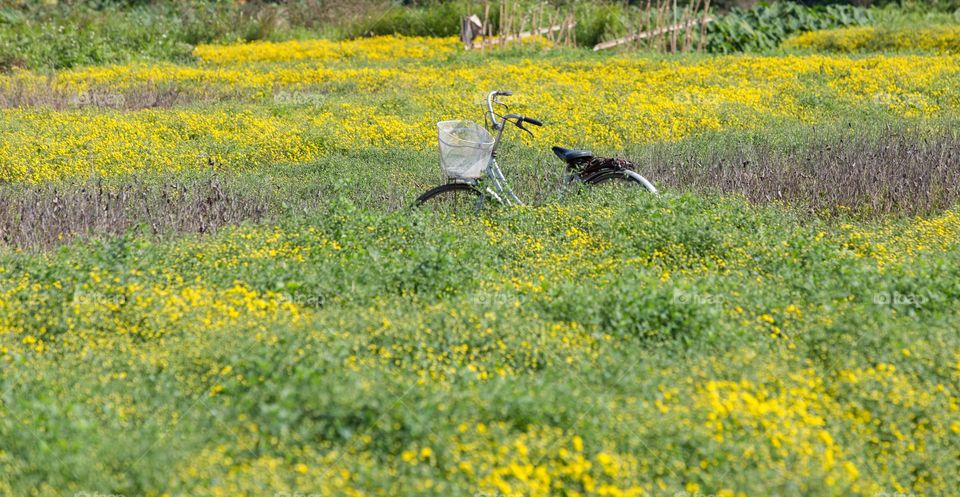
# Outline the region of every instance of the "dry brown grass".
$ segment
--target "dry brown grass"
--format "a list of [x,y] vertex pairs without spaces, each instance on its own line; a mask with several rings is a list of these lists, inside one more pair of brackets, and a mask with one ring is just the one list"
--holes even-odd
[[210,177],[187,182],[148,183],[134,180],[121,185],[107,185],[98,180],[78,185],[6,186],[0,194],[0,244],[21,248],[47,248],[79,238],[112,236],[137,228],[161,237],[177,233],[210,233],[224,226],[246,220],[260,220],[270,212],[268,194],[225,188],[221,177]]
[[187,104],[219,101],[231,96],[218,94],[205,90],[189,92],[167,85],[149,83],[120,92],[104,88],[95,88],[82,92],[73,92],[54,87],[50,80],[43,84],[28,84],[21,81],[13,81],[5,91],[0,92],[0,108],[21,108],[38,107],[55,109],[106,108],[129,110],[136,110],[150,108],[166,108]]
[[[741,195],[755,203],[785,202],[816,216],[857,216],[863,218],[932,214],[953,207],[960,201],[960,140],[947,126],[934,134],[891,128],[866,138],[853,132],[816,134],[795,139],[787,146],[763,137],[654,145],[631,156],[639,171],[665,190]],[[255,180],[251,177],[209,172],[195,178],[127,179],[108,185],[98,179],[71,185],[0,185],[0,245],[31,249],[45,249],[80,238],[107,237],[136,229],[164,239],[182,233],[211,233],[224,226],[246,221],[263,221],[294,213],[316,213],[331,206],[332,199],[343,198],[362,208],[391,211],[406,208],[416,194],[440,181],[432,173],[371,181],[352,167],[357,161],[379,161],[383,158],[346,156],[327,159],[320,164],[277,171]],[[509,174],[514,188],[531,204],[556,201],[563,169],[558,159],[543,156],[522,173]],[[427,153],[405,158],[397,163],[421,163],[433,162],[433,157]]]
[[786,151],[765,141],[744,141],[728,146],[696,151],[679,151],[668,146],[652,148],[641,161],[642,169],[662,187],[742,195],[754,202],[780,202],[800,206],[818,215],[832,215],[851,212],[858,216],[873,217],[888,215],[924,215],[950,208],[960,200],[960,138],[950,130],[920,134],[901,129],[888,129],[879,136],[865,137],[851,131],[841,138],[820,136],[792,151]]

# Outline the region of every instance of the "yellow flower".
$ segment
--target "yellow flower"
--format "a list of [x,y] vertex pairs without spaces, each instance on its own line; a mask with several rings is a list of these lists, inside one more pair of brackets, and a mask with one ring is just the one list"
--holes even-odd
[[583,441],[581,437],[579,436],[574,436],[572,440],[573,447],[576,452],[582,452],[584,448]]
[[860,473],[856,466],[852,463],[848,461],[843,463],[843,467],[850,479],[854,480],[858,478]]
[[[339,42],[324,40],[255,43],[223,46],[198,46],[196,52],[207,64],[193,65],[131,63],[126,65],[78,68],[59,72],[51,79],[24,70],[0,76],[0,89],[11,88],[39,98],[53,90],[73,95],[103,90],[118,95],[134,94],[161,85],[189,96],[219,95],[239,101],[236,109],[161,108],[130,111],[77,108],[58,109],[0,108],[0,164],[0,182],[46,182],[70,178],[218,168],[243,170],[281,163],[304,163],[334,152],[364,148],[396,148],[426,151],[436,146],[436,121],[473,115],[482,93],[500,82],[494,75],[511,74],[515,83],[513,102],[521,111],[559,124],[538,129],[537,143],[589,144],[598,149],[621,149],[628,145],[678,140],[709,131],[758,127],[771,120],[788,119],[814,123],[830,110],[803,96],[829,94],[842,104],[912,116],[934,115],[960,107],[957,85],[949,84],[960,72],[957,56],[745,56],[659,60],[626,55],[577,62],[575,68],[564,60],[488,60],[486,71],[477,71],[452,55],[458,51],[456,40],[394,37],[378,37]],[[601,250],[588,235],[574,231],[570,240],[588,250]],[[354,98],[355,92],[329,91],[342,86],[387,97],[381,101]],[[450,63],[417,65],[417,60],[452,57]]]

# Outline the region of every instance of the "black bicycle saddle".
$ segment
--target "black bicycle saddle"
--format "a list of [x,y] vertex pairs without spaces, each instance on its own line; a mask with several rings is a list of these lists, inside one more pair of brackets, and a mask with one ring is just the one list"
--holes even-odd
[[558,157],[568,162],[579,159],[589,158],[593,157],[593,152],[586,150],[579,150],[563,148],[561,147],[555,146],[551,148]]

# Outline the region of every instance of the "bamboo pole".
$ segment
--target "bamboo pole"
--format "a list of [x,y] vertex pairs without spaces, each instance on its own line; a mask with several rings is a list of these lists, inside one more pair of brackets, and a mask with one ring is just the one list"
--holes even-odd
[[[547,34],[549,40],[552,44],[556,44],[556,36],[554,35],[554,31],[549,31]],[[549,15],[548,26],[555,26],[554,17],[555,13],[550,11]]]
[[[647,0],[646,5],[643,16],[643,21],[640,30],[634,34],[638,34],[651,29],[650,23],[652,17],[651,4],[651,0]],[[648,49],[650,45],[650,41],[641,38],[637,38],[637,46],[639,49],[642,45],[646,45]]]
[[467,48],[471,49],[479,48],[484,52],[488,46],[497,46],[504,48],[510,43],[528,38],[532,36],[543,36],[550,40],[555,46],[575,46],[575,30],[576,23],[574,14],[563,14],[559,10],[551,8],[546,2],[539,3],[539,8],[528,14],[519,1],[504,0],[499,4],[500,12],[498,34],[493,34],[494,29],[490,21],[490,0],[484,0],[483,26],[481,32],[483,36],[481,42]]
[[[672,30],[670,34],[670,49],[671,53],[677,53],[677,36],[678,30]],[[673,0],[671,11],[671,17],[673,26],[674,25],[678,24],[677,13],[677,0]]]
[[705,19],[691,19],[683,23],[664,27],[614,40],[609,41],[598,44],[593,47],[594,51],[612,48],[639,39],[648,39],[660,37],[673,31],[681,30],[687,28],[686,24],[693,24],[693,25],[712,22],[714,18],[710,17]]
[[[670,0],[665,0],[662,5],[662,13],[660,19],[661,23],[661,27],[668,26],[670,25],[668,16],[669,14]],[[661,42],[661,51],[665,52],[669,50],[669,32],[662,31]]]
[[[689,24],[684,31],[683,43],[681,51],[684,52],[689,52],[690,50],[692,39],[692,30],[694,26],[693,24]],[[698,8],[700,0],[693,0],[684,11],[683,22],[692,19],[694,15],[693,13],[695,8]]]
[[507,0],[502,0],[500,4],[500,13],[498,37],[500,40],[501,49],[503,45],[502,39],[504,35],[506,26],[506,18],[507,14],[506,12]]
[[559,29],[557,33],[558,43],[559,46],[567,46],[566,36],[567,36],[566,30],[567,20],[566,16],[563,16],[560,21],[559,25]]
[[539,10],[537,18],[534,24],[534,28],[538,30],[544,26],[543,19],[545,3],[541,1],[539,5]]
[[706,39],[706,26],[709,21],[706,20],[709,16],[710,0],[705,0],[703,11],[703,15],[701,24],[700,35],[698,42],[698,52],[702,52],[705,45]]
[[526,17],[522,11],[519,4],[521,3],[517,2],[514,4],[515,10],[514,18],[516,22],[514,29],[517,35],[517,40],[519,40],[519,35],[522,31],[525,23]]
[[481,42],[481,50],[485,52],[485,46],[490,34],[489,17],[489,9],[490,7],[489,0],[484,0],[484,12],[483,25],[481,31],[483,35]]
[[[550,35],[555,33],[559,33],[565,30],[569,23],[560,23],[562,24],[537,29],[530,31],[525,31],[515,34],[494,37],[481,43],[481,47],[485,45],[501,44],[537,35]],[[576,24],[574,23],[570,23],[571,26]]]

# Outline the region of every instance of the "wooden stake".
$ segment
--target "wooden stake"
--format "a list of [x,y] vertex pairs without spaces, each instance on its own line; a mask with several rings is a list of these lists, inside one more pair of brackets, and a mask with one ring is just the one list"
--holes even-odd
[[[531,31],[524,31],[517,34],[512,34],[505,36],[496,36],[489,39],[484,42],[485,45],[493,45],[502,44],[508,42],[512,42],[517,40],[539,35],[551,35],[555,33],[558,33],[566,28],[566,24],[561,24],[550,27],[546,27]],[[576,22],[571,22],[570,27],[574,26]]]
[[601,43],[592,48],[596,51],[614,47],[640,39],[656,39],[662,41],[660,48],[667,49],[667,36],[671,33],[687,28],[687,24],[693,24],[708,23],[713,21],[712,16],[702,20],[695,19],[691,19],[684,23],[658,28],[654,30],[641,33]]
[[[670,47],[671,53],[677,53],[677,31],[675,30],[671,32],[670,39]],[[673,0],[671,12],[672,23],[676,25],[678,21],[677,16],[677,1]]]
[[507,0],[501,0],[500,5],[500,31],[499,35],[500,39],[500,48],[503,48],[503,39],[505,38],[507,25]]
[[[651,0],[647,0],[646,5],[643,16],[644,20],[641,26],[641,30],[637,34],[651,29],[650,23],[651,19]],[[650,44],[650,40],[638,38],[638,42],[637,44],[639,49],[641,44],[645,44],[649,48]]]
[[539,10],[537,18],[534,24],[534,28],[539,31],[543,27],[543,21],[544,9],[545,3],[541,1],[539,5]]
[[[666,0],[663,2],[661,20],[662,26],[668,26],[669,24],[668,13],[670,5],[670,0]],[[661,51],[666,52],[669,50],[669,33],[665,31],[660,31],[662,32],[661,43]]]
[[692,24],[686,24],[688,20],[693,18],[694,9],[697,8],[700,0],[693,0],[684,11],[684,15],[682,20],[687,27],[684,32],[684,42],[681,51],[686,52],[690,51],[690,48],[692,40],[692,32],[694,25]]
[[705,0],[703,11],[703,15],[701,23],[700,36],[698,42],[698,52],[702,52],[705,45],[706,39],[706,32],[709,15],[710,0]]
[[482,29],[483,37],[481,41],[481,50],[485,52],[485,47],[489,38],[490,33],[489,18],[489,0],[484,0],[484,12],[483,25]]
[[[555,44],[556,42],[556,36],[555,36],[553,31],[548,32],[548,40],[552,43],[550,44]],[[554,20],[554,13],[550,11],[548,19],[548,26],[553,26],[555,25]]]

